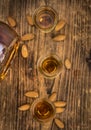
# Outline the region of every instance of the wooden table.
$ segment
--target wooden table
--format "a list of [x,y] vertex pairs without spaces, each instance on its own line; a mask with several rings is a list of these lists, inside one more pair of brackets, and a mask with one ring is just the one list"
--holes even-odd
[[[21,55],[21,45],[17,55],[12,64],[8,73],[6,77],[0,84],[0,130],[42,130],[41,125],[37,122],[31,120],[30,111],[20,112],[17,107],[30,102],[33,100],[24,96],[24,93],[31,90],[34,90],[39,92],[40,97],[44,95],[49,96],[53,92],[57,92],[57,100],[62,100],[68,102],[65,111],[61,114],[56,114],[56,117],[61,119],[64,122],[65,126],[64,130],[91,130],[91,62],[89,66],[86,61],[86,58],[89,57],[89,52],[91,48],[91,0],[0,0],[0,20],[6,22],[7,16],[11,16],[16,19],[17,25],[15,29],[21,37],[23,34],[30,33],[35,33],[37,37],[33,40],[25,43],[28,47],[29,55],[27,59],[24,59]],[[42,5],[49,5],[53,7],[58,13],[59,19],[64,19],[67,23],[65,27],[60,31],[60,34],[65,34],[67,38],[63,41],[59,42],[54,42],[51,38],[51,33],[45,34],[38,30],[37,28],[29,26],[26,20],[26,14],[33,14],[34,10]],[[62,72],[59,76],[54,79],[46,79],[37,72],[37,62],[40,56],[48,52],[54,52],[58,54],[62,58],[63,64],[66,58],[70,59],[72,66],[70,70],[68,70],[64,67]],[[52,130],[60,130],[55,124],[56,123],[52,123],[49,129]]]

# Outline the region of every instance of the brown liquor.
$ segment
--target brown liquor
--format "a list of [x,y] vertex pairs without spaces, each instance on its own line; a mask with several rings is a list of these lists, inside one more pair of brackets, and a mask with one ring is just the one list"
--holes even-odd
[[34,116],[36,120],[37,118],[37,120],[42,122],[45,121],[49,121],[53,116],[54,118],[55,110],[53,104],[52,104],[48,101],[44,99],[43,99],[39,101],[35,104],[34,109]]
[[42,63],[41,68],[44,72],[49,73],[54,73],[57,69],[59,65],[59,62],[53,57],[49,57],[45,59]]
[[38,63],[38,68],[41,73],[46,77],[50,78],[55,77],[58,73],[59,75],[61,68],[62,70],[62,63],[58,56],[56,55],[54,55],[50,54],[50,55],[43,57],[45,58],[40,58],[39,62]]

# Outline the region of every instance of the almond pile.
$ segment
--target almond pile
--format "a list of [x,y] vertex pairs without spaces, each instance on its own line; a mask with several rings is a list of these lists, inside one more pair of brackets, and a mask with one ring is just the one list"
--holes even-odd
[[[65,20],[59,20],[59,21],[56,26],[54,31],[57,32],[59,31],[65,26],[66,22]],[[65,40],[66,36],[62,34],[59,34],[57,35],[52,38],[53,40],[54,41],[59,42]]]
[[[33,98],[33,99],[38,97],[39,96],[38,92],[34,91],[31,91],[27,92],[24,94],[26,97]],[[25,111],[30,109],[31,105],[29,104],[25,104],[21,106],[18,108],[20,111]]]
[[[25,35],[21,36],[21,41],[23,42],[27,41],[32,40],[36,37],[35,36],[33,33],[26,33],[28,34],[23,34]],[[23,58],[27,58],[28,56],[28,49],[26,45],[24,44],[22,44],[21,51],[22,56]],[[8,18],[7,16],[7,20],[9,24],[11,27],[15,27],[17,23],[16,24],[16,20],[9,16]],[[30,25],[32,26],[33,25],[33,21],[31,16],[27,15],[27,17],[26,15],[27,21],[29,24]]]
[[62,101],[55,101],[57,96],[57,93],[55,92],[51,94],[48,99],[52,102],[53,102],[53,103],[56,108],[56,113],[61,113],[66,109],[64,107],[66,106],[66,102]]
[[[66,106],[66,102],[62,101],[56,101],[57,94],[58,93],[54,92],[48,97],[50,98],[48,98],[55,107],[55,111],[57,115],[58,114],[64,112],[65,108],[64,107]],[[39,93],[36,91],[31,91],[27,92],[23,95],[26,95],[24,96],[37,100],[35,99],[39,97]],[[30,109],[32,104],[25,104],[23,105],[19,107],[18,106],[19,111],[26,111]],[[64,124],[60,119],[56,118],[55,117],[54,121],[56,125],[60,128],[64,128]]]

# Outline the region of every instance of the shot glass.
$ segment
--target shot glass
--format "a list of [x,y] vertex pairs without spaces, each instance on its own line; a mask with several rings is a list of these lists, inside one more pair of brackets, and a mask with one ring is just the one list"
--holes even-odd
[[42,6],[37,9],[35,11],[33,15],[33,19],[35,26],[43,32],[46,33],[51,32],[54,28],[56,26],[58,17],[56,16],[58,16],[57,13],[52,7],[48,6]]
[[19,47],[19,39],[20,39],[18,35],[15,31],[16,30],[13,30],[10,26],[5,23],[1,21],[0,22],[0,80],[4,79],[4,78],[7,73],[9,68],[12,61],[15,56],[15,54],[16,54]]
[[34,119],[40,123],[43,124],[50,122],[55,116],[55,111],[56,113],[54,104],[47,99],[45,98],[38,98],[40,99],[36,99],[31,106],[31,109],[30,110],[32,114],[33,119]]
[[52,54],[43,55],[45,56],[40,57],[37,64],[37,68],[40,73],[46,78],[54,78],[62,72],[63,65],[62,61],[58,55],[54,54],[50,53]]

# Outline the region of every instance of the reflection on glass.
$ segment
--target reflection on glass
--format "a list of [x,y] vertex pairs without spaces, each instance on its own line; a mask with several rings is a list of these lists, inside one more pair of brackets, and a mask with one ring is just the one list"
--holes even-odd
[[5,23],[1,21],[0,22],[0,80],[4,79],[4,78],[11,63],[19,47],[19,41],[18,43],[19,39],[19,38],[17,34],[10,26]]
[[62,60],[55,54],[49,54],[47,55],[46,55],[42,57],[38,60],[38,62],[37,66],[39,71],[47,78],[53,78],[59,74],[60,74],[60,73],[62,69],[63,63],[62,65]]
[[47,33],[53,30],[55,26],[57,23],[57,15],[56,11],[52,8],[48,6],[43,6],[41,7],[35,10],[37,11],[34,12],[33,19],[36,26],[37,27],[44,32]]
[[45,123],[53,119],[55,115],[55,109],[54,104],[47,99],[43,98],[38,98],[40,99],[35,100],[33,104],[32,105],[30,110],[31,110],[32,113],[33,111],[33,118],[41,123]]

